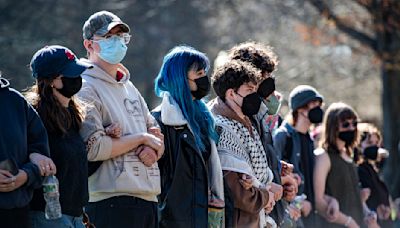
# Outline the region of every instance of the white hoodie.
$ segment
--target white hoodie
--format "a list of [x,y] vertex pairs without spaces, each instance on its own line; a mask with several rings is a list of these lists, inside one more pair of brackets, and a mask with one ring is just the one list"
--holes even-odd
[[95,66],[82,72],[83,85],[78,95],[82,100],[88,103],[88,108],[86,116],[81,128],[81,135],[87,144],[88,158],[89,161],[104,161],[97,171],[89,177],[89,202],[95,202],[116,196],[127,195],[137,197],[149,201],[158,202],[156,197],[160,192],[160,174],[157,163],[150,167],[146,167],[135,154],[136,148],[127,153],[114,158],[110,158],[112,147],[112,139],[105,132],[105,128],[111,124],[117,122],[119,123],[122,131],[122,135],[127,135],[147,132],[150,127],[157,126],[157,123],[150,113],[144,100],[134,85],[129,81],[130,75],[126,68],[121,65],[120,71],[124,73],[123,78],[119,81],[116,80],[100,68],[87,60],[83,60]]

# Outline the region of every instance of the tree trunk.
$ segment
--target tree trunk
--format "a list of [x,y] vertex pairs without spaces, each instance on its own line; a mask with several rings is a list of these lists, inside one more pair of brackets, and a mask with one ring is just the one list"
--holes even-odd
[[400,136],[400,97],[398,96],[400,89],[400,69],[389,69],[383,65],[382,73],[383,91],[382,101],[383,111],[383,120],[384,144],[386,148],[390,151],[390,156],[388,160],[384,171],[386,182],[389,186],[389,189],[393,198],[396,198],[400,196],[400,174],[399,170],[400,160],[399,142]]
[[382,91],[383,125],[384,145],[390,152],[390,156],[384,169],[384,173],[385,179],[392,197],[396,198],[400,196],[400,172],[397,171],[400,164],[400,119],[399,115],[400,111],[400,42],[399,27],[398,27],[400,4],[390,1],[390,4],[381,0],[375,0],[373,6],[376,10],[374,15],[376,28],[377,42],[377,50],[382,60]]

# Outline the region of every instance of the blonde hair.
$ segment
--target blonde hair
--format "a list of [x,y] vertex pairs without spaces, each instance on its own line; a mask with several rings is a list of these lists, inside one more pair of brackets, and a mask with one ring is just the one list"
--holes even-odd
[[370,138],[370,136],[375,134],[378,138],[379,142],[380,145],[382,141],[382,136],[380,130],[374,125],[370,123],[366,123],[366,122],[364,123],[359,123],[357,127],[357,128],[360,133],[361,142],[362,141],[363,141]]

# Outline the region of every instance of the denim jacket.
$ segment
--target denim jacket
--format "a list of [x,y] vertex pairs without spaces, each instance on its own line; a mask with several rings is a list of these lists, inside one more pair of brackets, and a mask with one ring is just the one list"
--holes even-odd
[[[273,138],[273,144],[279,158],[279,159],[287,161],[293,164],[294,168],[294,173],[299,174],[302,179],[302,183],[299,187],[299,193],[302,193],[304,190],[304,174],[300,171],[301,153],[301,143],[299,134],[290,124],[285,121],[276,131]],[[310,145],[310,150],[313,151],[313,145]],[[293,140],[289,143],[288,140]],[[290,144],[291,142],[291,146],[289,146]]]

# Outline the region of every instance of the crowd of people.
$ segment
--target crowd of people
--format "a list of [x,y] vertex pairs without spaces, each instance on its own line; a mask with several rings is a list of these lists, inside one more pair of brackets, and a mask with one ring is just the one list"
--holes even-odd
[[[281,116],[280,109],[283,97],[277,90],[275,72],[278,66],[278,58],[270,46],[250,41],[236,45],[215,62],[212,75],[210,62],[206,54],[186,45],[176,46],[166,54],[154,83],[155,92],[162,100],[151,112],[140,92],[130,80],[129,70],[121,63],[125,56],[130,39],[130,27],[114,14],[107,11],[100,11],[90,16],[83,26],[83,43],[88,57],[80,59],[68,48],[58,45],[45,46],[33,55],[30,66],[35,83],[24,95],[11,88],[7,80],[0,76],[1,129],[0,142],[0,227],[145,227],[243,227],[247,228],[334,227],[394,227],[398,212],[380,175],[381,168],[390,153],[382,148],[382,136],[377,127],[370,123],[360,123],[360,118],[352,107],[342,102],[331,103],[325,110],[324,96],[314,87],[300,84],[291,91],[288,99],[290,110],[286,117]],[[46,218],[42,186],[43,177],[53,175],[58,178],[62,216],[56,220]],[[212,88],[217,96],[213,99],[205,100]]]

